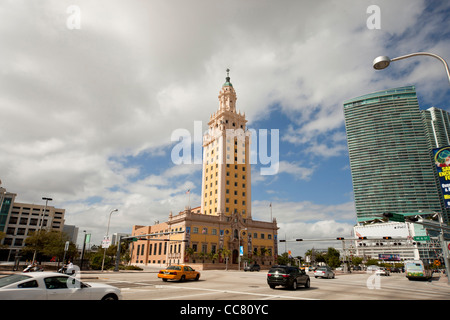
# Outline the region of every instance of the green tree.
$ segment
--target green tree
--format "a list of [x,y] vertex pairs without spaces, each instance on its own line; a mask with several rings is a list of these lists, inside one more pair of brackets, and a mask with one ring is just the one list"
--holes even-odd
[[195,252],[193,248],[187,247],[189,248],[186,248],[185,254],[188,258],[189,260],[192,256],[193,258],[193,256]]
[[340,255],[339,251],[332,247],[329,247],[325,257],[326,262],[329,267],[334,268],[339,267],[341,263],[339,257],[340,259]]
[[370,259],[367,260],[366,265],[367,266],[373,265],[377,265],[379,264],[379,260],[370,258]]
[[354,266],[358,266],[362,263],[363,259],[364,258],[354,256],[352,259],[352,263]]
[[[53,231],[41,230],[31,234],[28,238],[25,239],[25,246],[23,250],[24,254],[31,257],[36,249],[36,258],[38,261],[42,261],[45,259],[49,259],[56,256],[59,262],[61,261],[64,255],[65,242],[68,241],[68,236],[64,233],[57,231]],[[75,244],[71,243],[69,246],[68,252],[66,253],[66,257],[70,257],[74,258],[78,255],[77,250]]]
[[232,253],[231,250],[227,249],[223,248],[225,249],[220,249],[219,251],[220,253],[224,258],[226,262],[226,270],[228,270],[228,263],[229,257],[230,257]]
[[289,264],[293,266],[296,265],[296,262],[294,258],[288,256],[290,255],[286,252],[282,253],[284,254],[278,255],[278,256],[276,260],[277,264],[282,265],[289,265]]

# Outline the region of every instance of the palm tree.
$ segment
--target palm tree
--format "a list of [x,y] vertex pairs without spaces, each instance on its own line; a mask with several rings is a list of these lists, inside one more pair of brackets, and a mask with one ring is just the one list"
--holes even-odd
[[193,256],[195,252],[193,248],[188,247],[187,249],[186,247],[185,254],[188,258],[188,262],[189,261],[191,256]]
[[232,252],[230,251],[232,250],[226,249],[223,249],[219,250],[222,256],[224,256],[226,259],[226,270],[228,270],[228,259]]

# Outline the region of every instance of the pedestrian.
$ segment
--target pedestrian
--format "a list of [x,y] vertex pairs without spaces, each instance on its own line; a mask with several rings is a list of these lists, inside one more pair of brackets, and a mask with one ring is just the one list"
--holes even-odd
[[69,262],[66,269],[66,273],[68,274],[72,274],[73,272],[73,264],[69,259]]

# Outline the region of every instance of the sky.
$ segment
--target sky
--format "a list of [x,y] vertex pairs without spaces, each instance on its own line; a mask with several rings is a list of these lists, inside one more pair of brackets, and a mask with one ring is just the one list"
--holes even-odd
[[[92,234],[91,244],[99,244],[105,234],[111,210],[110,232],[131,233],[132,225],[151,225],[158,221],[166,221],[170,212],[177,213],[190,203],[193,208],[201,204],[201,164],[174,164],[171,154],[178,142],[171,137],[181,129],[190,133],[194,142],[198,140],[194,128],[199,122],[205,132],[210,117],[219,107],[218,95],[229,67],[231,80],[237,94],[237,109],[246,114],[248,128],[279,133],[279,168],[275,175],[261,175],[261,169],[267,166],[259,160],[252,167],[252,215],[255,220],[269,221],[271,216],[277,218],[279,239],[316,239],[350,236],[356,219],[343,113],[343,101],[375,91],[415,84],[421,110],[434,106],[449,111],[450,88],[442,63],[430,57],[418,57],[394,62],[386,70],[374,71],[371,61],[380,54],[395,57],[419,51],[431,52],[450,60],[450,27],[446,20],[450,11],[450,3],[445,1],[401,0],[390,1],[340,0],[301,1],[235,0],[224,1],[176,0],[121,1],[115,0],[49,0],[35,1],[16,0],[0,2],[0,178],[4,188],[17,194],[16,202],[43,204],[42,197],[53,197],[52,205],[66,210],[65,223],[79,227],[79,244],[85,231]],[[294,255],[302,255],[310,248],[327,248],[328,242],[286,243]]]

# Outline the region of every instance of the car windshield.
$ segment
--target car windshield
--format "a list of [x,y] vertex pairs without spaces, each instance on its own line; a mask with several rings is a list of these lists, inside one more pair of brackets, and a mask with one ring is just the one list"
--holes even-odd
[[14,283],[31,278],[30,276],[19,274],[15,275],[6,276],[1,278],[0,279],[0,287],[3,287],[11,284]]
[[181,267],[179,266],[170,266],[165,270],[176,270],[180,271],[181,269]]
[[269,272],[270,273],[286,273],[286,270],[283,268],[271,268]]

